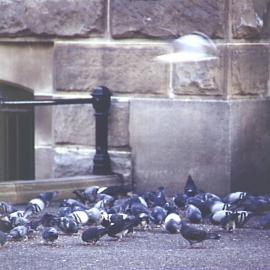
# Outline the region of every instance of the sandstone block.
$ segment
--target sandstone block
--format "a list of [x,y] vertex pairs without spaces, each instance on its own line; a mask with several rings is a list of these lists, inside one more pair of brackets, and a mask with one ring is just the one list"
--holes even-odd
[[244,39],[261,38],[269,35],[270,31],[270,22],[269,18],[270,14],[269,6],[270,0],[262,0],[258,1],[254,0],[241,0],[243,1],[236,0],[232,0],[232,28],[233,38],[240,39]]
[[194,95],[198,96],[203,95],[222,95],[224,92],[224,83],[225,55],[226,55],[224,46],[218,46],[219,58],[207,61],[200,62],[180,63],[173,65],[173,87],[175,95]]
[[231,164],[232,190],[237,191],[244,190],[254,194],[266,194],[270,192],[269,180],[270,168],[270,138],[269,134],[270,128],[270,100],[253,100],[241,100],[233,101],[231,105],[231,144],[232,154]]
[[55,88],[58,90],[88,91],[94,88],[98,85],[104,85],[110,89],[113,93],[139,95],[166,95],[168,86],[169,68],[167,65],[162,65],[154,60],[154,57],[168,52],[167,46],[159,45],[126,45],[117,46],[102,46],[60,45],[56,47],[54,62],[54,74]]
[[215,101],[195,101],[159,99],[160,100],[146,100],[139,99],[131,101],[130,116],[131,143],[132,154],[132,158],[134,162],[134,181],[138,191],[151,190],[155,190],[160,186],[164,186],[169,194],[174,194],[183,190],[188,174],[192,176],[200,188],[219,194],[226,194],[230,189],[230,160],[229,137],[229,107],[225,102]]
[[231,85],[229,85],[229,90],[231,95],[266,95],[268,91],[269,71],[269,50],[267,46],[261,45],[250,45],[246,46],[230,46],[230,72],[229,74],[231,82]]
[[112,36],[115,38],[135,38],[140,37],[163,38],[174,37],[192,32],[193,31],[201,31],[210,36],[224,38],[224,32],[226,23],[225,14],[225,1],[221,0],[207,0],[203,1],[199,0],[165,0],[115,0],[111,2],[111,10],[112,22],[111,20]]
[[86,0],[27,0],[23,1],[17,0],[12,1],[0,0],[0,7],[1,11],[0,18],[0,36],[15,36],[27,35],[50,36],[80,36],[99,35],[103,34],[105,30],[106,12],[106,0],[94,0],[90,1]]
[[[95,123],[94,110],[90,104],[88,105],[78,105],[60,106],[56,106],[53,108],[54,130],[54,139],[57,144],[71,144],[95,146]],[[110,147],[127,147],[129,144],[129,133],[128,129],[129,119],[129,102],[123,102],[113,101],[111,107],[109,114],[108,141]]]
[[34,90],[35,94],[39,94],[52,92],[53,82],[52,75],[53,53],[53,43],[51,42],[34,43],[28,42],[2,42],[0,45],[1,73],[1,80],[5,80]]
[[35,178],[38,179],[44,179],[51,178],[53,177],[53,173],[54,155],[55,153],[53,148],[52,147],[40,146],[36,146],[35,149]]
[[[92,174],[93,168],[93,159],[95,152],[93,149],[86,148],[72,147],[58,147],[55,149],[54,172],[54,177],[66,177],[84,175],[88,175]],[[123,174],[125,180],[131,181],[132,175],[131,160],[131,156],[130,152],[110,151],[109,153],[111,158],[112,170],[113,172],[117,172]]]

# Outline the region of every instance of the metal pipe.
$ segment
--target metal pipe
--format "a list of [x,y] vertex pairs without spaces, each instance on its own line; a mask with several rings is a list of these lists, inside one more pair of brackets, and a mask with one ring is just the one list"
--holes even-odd
[[94,164],[93,173],[98,175],[107,174],[112,174],[111,167],[111,163],[110,158],[108,152],[108,119],[109,111],[111,103],[111,93],[108,88],[103,86],[99,86],[92,92],[93,102],[93,106],[95,110],[96,126],[96,152],[94,158]]
[[14,105],[18,106],[22,105],[22,106],[26,105],[37,106],[56,105],[76,104],[88,104],[93,103],[93,98],[70,98],[68,99],[51,99],[31,100],[18,100],[20,101],[10,100],[0,99],[0,105],[6,105],[10,106]]
[[6,110],[10,109],[9,106],[17,106],[13,109],[20,110],[16,107],[27,106],[38,106],[55,105],[78,104],[88,104],[92,103],[95,110],[96,128],[96,151],[93,162],[94,164],[93,169],[93,173],[97,175],[107,175],[112,173],[111,168],[111,164],[110,157],[108,151],[108,119],[109,111],[111,103],[111,93],[109,89],[103,86],[97,86],[92,93],[92,98],[81,98],[59,99],[53,99],[31,100],[7,100],[0,94],[0,106],[4,106],[0,110]]

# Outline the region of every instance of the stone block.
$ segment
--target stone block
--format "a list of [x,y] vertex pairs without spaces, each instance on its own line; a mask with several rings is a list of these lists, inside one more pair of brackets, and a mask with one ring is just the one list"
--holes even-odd
[[163,99],[155,100],[147,100],[137,99],[130,102],[130,130],[132,130],[130,138],[132,153],[132,159],[134,163],[134,181],[138,191],[155,190],[160,186],[164,186],[169,194],[173,194],[182,192],[189,173],[193,177],[196,183],[201,189],[223,195],[230,191],[230,159],[229,136],[229,107],[226,102],[218,101],[199,101],[177,100],[167,100]]
[[0,18],[0,36],[20,36],[24,35],[45,36],[80,36],[85,37],[91,35],[101,35],[105,32],[106,18],[106,0],[93,0],[91,1],[85,0],[27,0],[23,1],[17,0],[12,1],[0,0],[0,7],[1,11]]
[[95,146],[95,125],[94,110],[91,104],[84,104],[80,105],[55,106],[53,109],[53,120],[54,140],[56,144],[67,144],[90,145]]
[[94,151],[88,149],[76,147],[55,147],[54,169],[53,167],[54,173],[54,177],[58,178],[61,177],[71,177],[75,176],[88,175],[92,174],[93,168],[93,163],[92,158],[93,160]]
[[[83,175],[88,175],[92,174],[93,168],[93,158],[96,152],[92,149],[67,146],[68,147],[56,147],[55,150],[56,153],[54,163],[54,176],[58,178],[59,177],[67,177]],[[131,156],[130,152],[116,151],[111,151],[109,152],[111,159],[112,171],[123,174],[125,180],[131,183],[132,175],[131,160]]]
[[110,89],[113,93],[139,95],[166,95],[168,86],[169,76],[169,69],[167,65],[162,65],[154,60],[154,57],[168,52],[166,45],[130,45],[126,44],[117,46],[114,45],[110,46],[100,45],[102,46],[76,45],[60,45],[56,46],[54,60],[54,76],[55,88],[58,90],[71,91],[90,91],[98,85],[104,85]]
[[222,95],[224,92],[224,78],[226,55],[226,50],[225,46],[219,45],[218,48],[218,54],[219,58],[207,61],[198,62],[178,63],[173,65],[173,87],[175,95],[194,95],[198,96],[203,95]]
[[175,37],[195,31],[200,31],[210,36],[215,37],[224,38],[226,21],[225,10],[225,1],[221,0],[207,0],[203,1],[197,0],[165,0],[115,0],[111,2],[111,30],[113,38],[136,38],[140,37],[163,38]]
[[55,153],[53,148],[48,146],[40,146],[36,145],[35,148],[35,178],[38,179],[42,179],[51,178],[53,177],[53,173],[54,157]]
[[[35,145],[52,145],[53,143],[52,128],[52,106],[36,106],[34,111],[35,115]],[[48,98],[48,96],[45,97]]]
[[269,74],[269,50],[268,46],[257,44],[258,45],[231,46],[230,48],[229,71],[230,69],[229,75],[231,83],[228,90],[231,95],[267,95],[268,90]]
[[270,29],[270,12],[269,8],[270,0],[259,0],[261,1],[253,0],[232,0],[232,32],[233,38],[238,39],[252,39],[257,38],[269,37]]
[[231,146],[232,152],[231,171],[231,175],[232,190],[237,191],[242,190],[247,191],[253,194],[269,194],[270,190],[269,180],[270,170],[270,100],[234,100],[231,105]]
[[[89,146],[95,146],[95,123],[94,110],[92,105],[84,105],[55,106],[53,109],[53,119],[54,139],[56,144],[73,144]],[[109,114],[108,139],[108,143],[110,147],[128,147],[129,143],[129,133],[128,129],[129,121],[129,102],[121,102],[113,100]]]
[[40,43],[8,42],[2,42],[0,45],[1,76],[1,80],[3,80],[29,88],[33,90],[35,94],[49,93],[52,92],[53,83],[52,78],[53,43],[49,42]]

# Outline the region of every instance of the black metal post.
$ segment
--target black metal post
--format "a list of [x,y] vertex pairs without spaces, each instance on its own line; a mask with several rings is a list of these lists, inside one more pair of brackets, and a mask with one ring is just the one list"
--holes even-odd
[[95,110],[96,126],[96,152],[94,158],[94,162],[93,173],[97,175],[106,175],[111,174],[111,164],[110,157],[108,153],[108,115],[110,107],[111,101],[111,93],[109,89],[103,86],[99,86],[95,88],[92,94],[93,100],[92,104]]

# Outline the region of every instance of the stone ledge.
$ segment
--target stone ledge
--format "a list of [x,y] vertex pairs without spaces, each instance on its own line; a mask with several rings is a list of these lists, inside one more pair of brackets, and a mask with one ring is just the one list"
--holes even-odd
[[85,176],[64,178],[56,178],[37,180],[24,180],[9,182],[4,182],[0,183],[0,201],[6,201],[18,204],[19,203],[25,203],[41,192],[52,191],[59,191],[59,199],[67,198],[71,196],[73,197],[72,191],[76,189],[83,189],[93,185],[106,186],[125,184],[130,185],[127,182],[123,183],[119,176],[115,175],[98,176],[94,175]]

